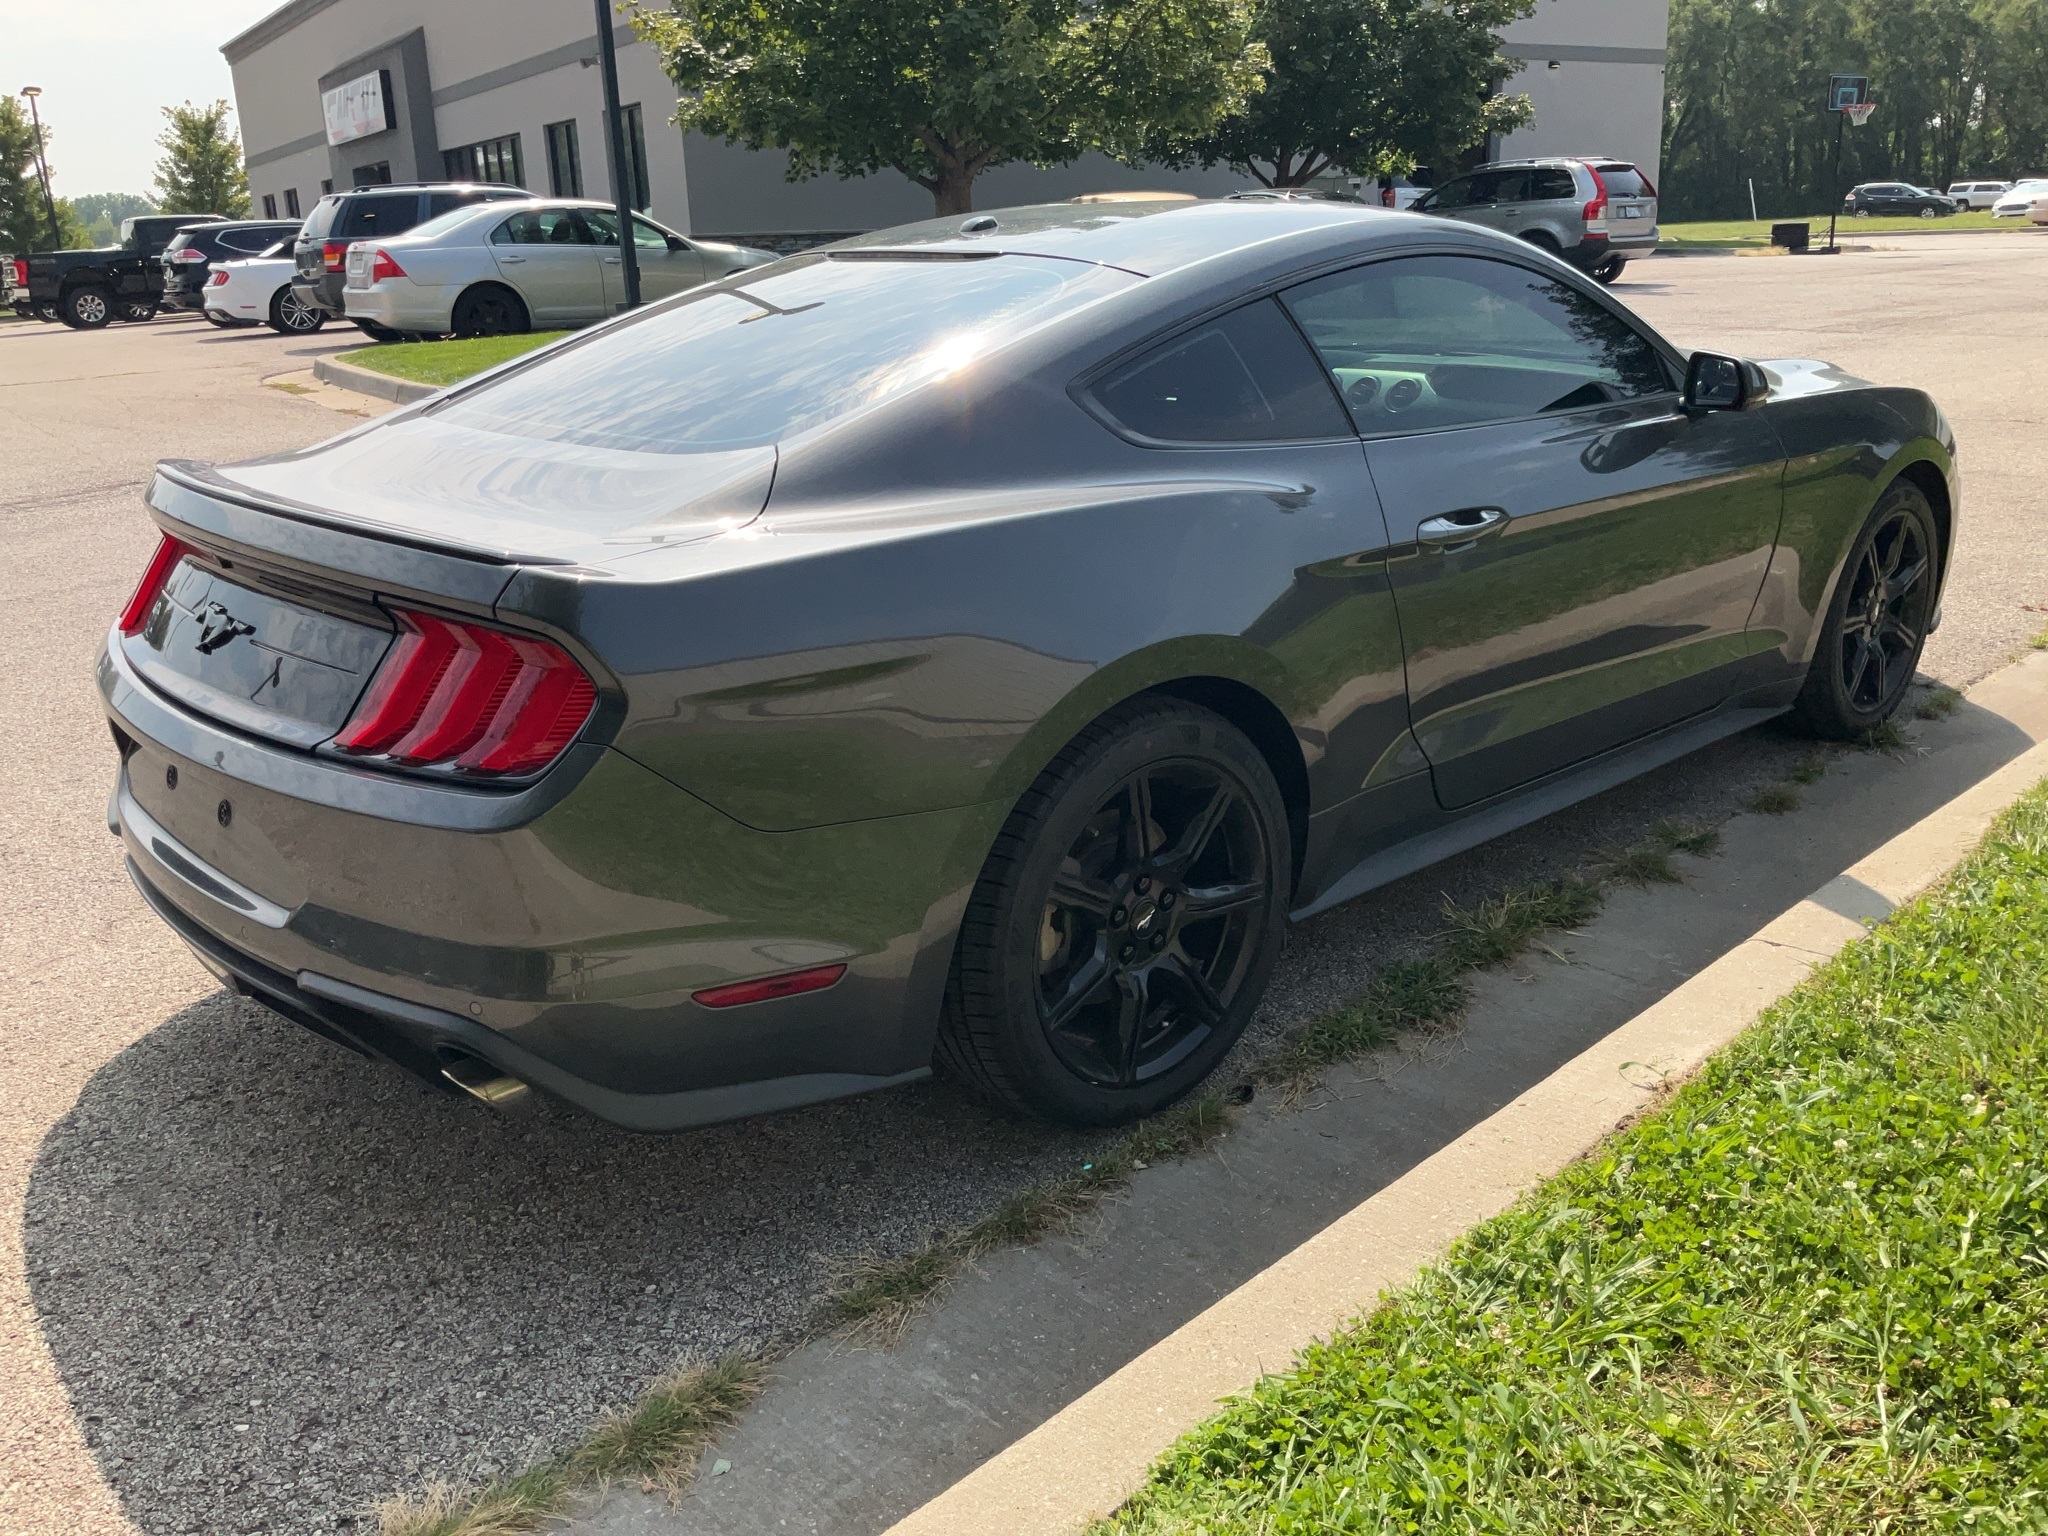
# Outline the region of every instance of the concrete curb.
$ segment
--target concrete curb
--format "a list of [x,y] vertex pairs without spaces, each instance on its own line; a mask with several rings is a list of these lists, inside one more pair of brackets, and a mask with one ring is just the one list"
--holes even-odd
[[312,366],[315,377],[325,383],[400,404],[409,404],[439,392],[442,387],[401,379],[350,364],[344,359],[351,354],[345,353],[338,356],[317,358]]
[[2034,747],[1901,833],[1575,1059],[1202,1313],[890,1529],[889,1536],[940,1536],[1000,1529],[1008,1536],[1067,1536],[1127,1499],[1174,1440],[1268,1370],[1284,1368],[1300,1349],[1358,1315],[1371,1299],[1405,1284],[1460,1234],[1507,1207],[1651,1104],[1661,1089],[1684,1078],[1875,921],[1935,884],[1970,852],[1999,813],[2048,773],[2048,742]]

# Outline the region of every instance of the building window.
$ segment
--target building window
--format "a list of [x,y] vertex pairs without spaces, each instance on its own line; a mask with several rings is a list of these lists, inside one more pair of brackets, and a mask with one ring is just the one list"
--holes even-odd
[[274,195],[265,194],[263,198],[264,215],[268,219],[275,219],[277,215],[276,199]]
[[641,104],[635,103],[622,107],[628,187],[632,208],[645,212],[652,206]]
[[[298,218],[302,216],[299,197],[296,188],[287,188],[284,193],[284,205],[287,216],[291,218]],[[266,212],[268,212],[270,199],[266,198]]]
[[450,180],[487,182],[526,186],[519,134],[504,137],[444,151],[444,173]]
[[391,168],[388,162],[379,162],[374,164],[357,167],[353,172],[353,185],[357,188],[390,184],[392,180]]
[[583,195],[577,122],[572,119],[546,125],[545,131],[551,196],[580,199]]
[[321,191],[323,196],[331,195],[333,191],[333,181],[330,179],[322,179],[321,184]]

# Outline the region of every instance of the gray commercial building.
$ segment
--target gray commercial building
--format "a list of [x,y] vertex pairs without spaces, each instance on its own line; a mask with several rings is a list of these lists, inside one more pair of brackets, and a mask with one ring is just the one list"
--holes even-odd
[[[265,216],[296,216],[327,190],[387,180],[470,178],[511,181],[547,194],[611,196],[594,9],[577,0],[292,0],[223,46],[232,71],[252,194]],[[749,235],[862,230],[930,216],[930,194],[896,173],[789,183],[781,151],[750,151],[679,131],[672,122],[675,92],[650,49],[622,24],[615,29],[627,126],[628,183],[635,203],[684,233]],[[1661,126],[1664,0],[1538,0],[1538,13],[1506,29],[1502,46],[1526,65],[1508,88],[1529,92],[1537,107],[1535,122],[1497,147],[1503,154],[1602,153],[1633,159],[1654,173]],[[1052,171],[1017,164],[983,173],[976,186],[976,206],[993,207],[1109,190],[1170,189],[1215,196],[1250,184],[1227,169],[1175,172],[1092,157]]]

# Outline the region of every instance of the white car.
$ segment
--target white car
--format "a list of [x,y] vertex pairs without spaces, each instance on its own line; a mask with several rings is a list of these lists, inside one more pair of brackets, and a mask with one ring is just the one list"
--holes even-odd
[[2036,199],[2048,193],[2048,178],[2034,178],[2015,182],[2010,189],[1996,200],[1991,209],[1994,217],[2027,217]]
[[[517,203],[493,201],[451,211],[390,239],[357,242],[348,247],[343,295],[347,318],[379,333],[483,335],[577,326],[615,314],[625,300],[617,214],[611,205],[579,200],[536,199]],[[643,300],[651,302],[776,258],[771,252],[685,238],[636,213],[631,221]]]
[[1981,210],[1991,208],[2000,196],[2010,190],[2011,184],[2003,181],[1975,181],[1953,183],[1947,189],[1945,195],[1958,204],[1959,208],[1967,210]]
[[257,255],[211,264],[208,282],[202,291],[203,311],[208,321],[223,327],[265,324],[283,336],[315,333],[326,323],[327,311],[306,303],[293,289],[293,238],[286,238]]

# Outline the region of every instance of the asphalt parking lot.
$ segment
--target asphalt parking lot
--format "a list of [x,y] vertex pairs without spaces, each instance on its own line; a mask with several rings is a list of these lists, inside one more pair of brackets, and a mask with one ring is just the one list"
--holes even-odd
[[[370,1501],[431,1478],[484,1475],[564,1440],[674,1362],[772,1342],[801,1326],[834,1264],[861,1251],[902,1251],[938,1227],[975,1219],[1020,1185],[1088,1157],[1090,1141],[985,1115],[941,1083],[668,1139],[629,1136],[562,1114],[509,1123],[413,1088],[223,994],[132,894],[103,820],[114,760],[90,682],[92,652],[152,545],[139,493],[158,457],[234,458],[302,446],[350,423],[327,404],[261,383],[355,340],[351,331],[295,340],[171,320],[89,334],[0,323],[0,392],[9,444],[0,461],[1,607],[14,618],[0,790],[0,849],[12,878],[0,886],[0,1532],[293,1532],[355,1528]],[[1957,426],[1965,472],[1963,543],[1925,672],[1961,687],[1994,669],[2048,623],[2048,488],[2037,468],[2048,422],[2035,379],[2048,336],[2038,297],[2048,265],[2048,233],[1911,237],[1836,259],[1672,258],[1641,264],[1617,291],[1676,341],[1763,356],[1822,356],[1868,377],[1929,388]],[[1428,935],[1442,894],[1464,899],[1574,866],[1671,815],[1721,820],[1808,749],[1766,728],[1325,916],[1298,930],[1255,1033],[1263,1039],[1354,994],[1379,960]]]

